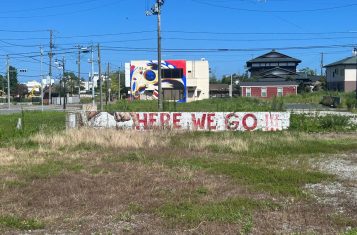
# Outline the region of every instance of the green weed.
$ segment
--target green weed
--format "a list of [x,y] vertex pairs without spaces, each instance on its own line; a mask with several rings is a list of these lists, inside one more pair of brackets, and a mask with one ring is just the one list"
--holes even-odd
[[0,226],[9,228],[13,228],[21,230],[33,230],[42,229],[44,228],[44,224],[42,222],[35,219],[25,219],[15,216],[0,216]]
[[178,203],[168,203],[160,207],[158,210],[159,215],[166,219],[167,219],[174,223],[180,223],[195,224],[199,223],[203,221],[213,221],[235,223],[239,223],[243,221],[247,217],[251,214],[254,209],[263,208],[269,208],[274,207],[271,203],[262,201],[256,201],[252,199],[244,198],[236,198],[232,199],[229,199],[221,202],[197,203],[187,201]]
[[227,162],[199,159],[188,160],[179,162],[172,160],[173,164],[182,164],[208,170],[208,172],[215,174],[223,174],[231,177],[238,182],[250,186],[254,189],[262,191],[266,191],[274,194],[278,194],[286,196],[294,196],[298,197],[307,196],[301,188],[306,184],[320,182],[333,179],[332,175],[317,172],[302,170],[271,168],[272,169],[262,166],[252,165],[247,163],[235,162]]
[[58,175],[64,171],[77,172],[81,171],[83,169],[83,165],[73,162],[68,162],[57,160],[48,160],[43,163],[38,164],[34,164],[15,166],[11,170],[16,173],[19,177],[23,177],[24,179],[31,180],[45,178],[47,178]]

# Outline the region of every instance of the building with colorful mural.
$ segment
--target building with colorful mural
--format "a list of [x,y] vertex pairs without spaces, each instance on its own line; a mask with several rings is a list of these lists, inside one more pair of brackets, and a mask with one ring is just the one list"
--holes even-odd
[[[198,100],[209,99],[209,66],[208,61],[203,60],[197,61],[175,60],[165,60],[161,62],[162,74],[162,87],[164,100],[183,102],[189,102]],[[129,89],[129,96],[134,99],[139,100],[149,100],[158,99],[158,65],[157,61],[152,61],[139,60],[135,61],[132,61],[125,66],[126,74],[125,84]]]

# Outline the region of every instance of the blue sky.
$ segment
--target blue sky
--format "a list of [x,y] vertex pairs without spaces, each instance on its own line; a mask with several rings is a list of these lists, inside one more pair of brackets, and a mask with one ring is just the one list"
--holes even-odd
[[[209,61],[213,72],[219,77],[226,74],[243,73],[245,62],[274,48],[281,48],[281,52],[302,60],[300,68],[309,67],[319,71],[321,51],[325,54],[325,64],[352,55],[353,44],[357,44],[357,21],[354,16],[357,9],[357,1],[351,0],[265,0],[166,0],[162,14],[162,48],[172,50],[163,52],[163,59],[183,59],[192,60],[205,58]],[[49,29],[54,29],[54,42],[58,53],[54,58],[66,58],[67,69],[77,71],[75,46],[101,43],[103,70],[105,63],[111,62],[113,69],[130,60],[149,59],[156,59],[156,17],[152,16],[145,16],[145,11],[155,0],[64,0],[60,1],[38,0],[14,0],[3,2],[0,12],[0,72],[5,73],[6,54],[10,54],[10,63],[15,67],[28,69],[28,73],[19,75],[21,81],[37,79],[40,74],[40,48],[41,44],[47,52],[49,47]],[[86,78],[90,68],[87,62],[89,55],[82,55],[82,76]],[[48,65],[44,64],[44,73],[48,73]],[[147,48],[147,50],[136,51],[132,48]],[[54,75],[58,77],[58,71],[54,68]],[[48,63],[47,55],[43,62]]]

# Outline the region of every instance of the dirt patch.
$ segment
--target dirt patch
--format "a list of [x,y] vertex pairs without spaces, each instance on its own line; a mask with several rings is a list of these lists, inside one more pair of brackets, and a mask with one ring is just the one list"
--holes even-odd
[[318,165],[319,169],[326,172],[336,175],[338,177],[343,180],[353,181],[357,181],[357,154],[353,154],[349,155],[343,155],[339,157],[346,158],[348,159],[333,159],[326,161],[320,162]]
[[350,218],[353,220],[357,220],[357,153],[350,153],[348,154],[343,154],[331,156],[317,162],[313,163],[315,167],[321,171],[335,175],[338,181],[334,182],[329,182],[314,184],[309,184],[304,187],[315,198],[318,203],[329,206],[330,210],[329,214],[333,213]]
[[[204,172],[187,168],[168,168],[157,164],[143,165],[139,163],[98,163],[96,167],[104,170],[95,175],[85,171],[78,173],[67,172],[50,178],[33,180],[27,187],[13,188],[6,191],[0,197],[0,214],[12,214],[27,218],[38,218],[46,225],[45,233],[62,233],[66,234],[71,232],[85,234],[97,232],[118,234],[122,232],[137,233],[147,233],[164,234],[185,232],[180,228],[171,228],[159,217],[155,213],[156,209],[165,203],[192,200],[208,201],[223,200],[230,197],[244,197],[264,199],[269,196],[262,194],[254,194],[245,187],[236,186],[228,177],[208,175]],[[204,231],[215,228],[225,232],[223,224],[211,224],[203,225]],[[137,212],[130,212],[130,204],[140,208]],[[40,233],[44,231],[35,231],[33,234]]]

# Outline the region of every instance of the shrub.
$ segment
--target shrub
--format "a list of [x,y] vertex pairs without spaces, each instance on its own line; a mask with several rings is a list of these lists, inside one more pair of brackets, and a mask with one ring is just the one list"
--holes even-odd
[[352,123],[351,122],[351,117],[347,116],[333,115],[320,116],[318,115],[296,114],[292,114],[291,117],[291,122],[290,129],[293,130],[312,132],[316,132],[339,131],[349,131],[357,129],[357,125]]
[[348,93],[346,96],[345,100],[345,104],[346,104],[348,110],[351,111],[357,107],[357,100],[354,93]]
[[284,104],[284,101],[282,97],[279,98],[275,97],[274,97],[271,104],[271,110],[274,111],[281,111],[285,108],[283,108]]

